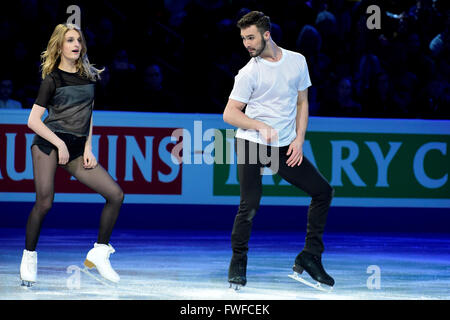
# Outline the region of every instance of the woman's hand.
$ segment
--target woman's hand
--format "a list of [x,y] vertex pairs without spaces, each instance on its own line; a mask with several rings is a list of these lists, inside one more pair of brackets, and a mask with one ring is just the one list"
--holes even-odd
[[67,164],[69,160],[70,155],[66,145],[62,140],[61,142],[57,147],[58,151],[58,164],[63,165]]
[[85,149],[83,156],[83,167],[86,169],[91,169],[95,168],[98,164],[96,159],[92,151]]

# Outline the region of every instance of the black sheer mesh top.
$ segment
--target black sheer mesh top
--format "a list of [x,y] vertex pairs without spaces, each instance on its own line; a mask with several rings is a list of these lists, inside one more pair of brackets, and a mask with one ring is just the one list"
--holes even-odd
[[54,132],[62,132],[72,134],[78,136],[88,136],[89,132],[95,92],[95,83],[77,73],[70,73],[57,68],[45,77],[41,84],[35,104],[48,109],[48,115],[43,122],[48,128]]

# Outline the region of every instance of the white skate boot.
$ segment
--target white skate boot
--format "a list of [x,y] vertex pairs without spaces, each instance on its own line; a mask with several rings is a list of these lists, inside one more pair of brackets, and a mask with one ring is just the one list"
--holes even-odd
[[96,268],[102,277],[114,283],[119,283],[120,279],[119,275],[115,272],[110,263],[109,258],[110,254],[115,252],[114,248],[110,244],[108,245],[95,243],[93,248],[89,251],[85,260],[84,263],[85,266],[90,269],[94,267]]
[[23,256],[21,261],[20,270],[20,275],[22,282],[22,286],[26,287],[30,287],[36,282],[37,276],[37,253],[36,251],[32,251],[24,250],[23,252]]

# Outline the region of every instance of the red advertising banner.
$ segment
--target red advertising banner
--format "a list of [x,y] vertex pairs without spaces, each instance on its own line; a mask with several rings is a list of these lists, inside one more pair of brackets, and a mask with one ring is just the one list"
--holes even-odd
[[[171,160],[171,152],[176,143],[171,140],[172,133],[176,128],[121,127],[94,126],[93,141],[93,151],[98,161],[111,175],[118,183],[126,194],[155,194],[180,195],[182,191],[182,166]],[[0,192],[34,192],[33,169],[31,154],[30,150],[34,134],[26,125],[6,124],[0,126]],[[62,193],[93,193],[90,189],[77,181],[62,168],[58,168],[55,179],[55,192]]]

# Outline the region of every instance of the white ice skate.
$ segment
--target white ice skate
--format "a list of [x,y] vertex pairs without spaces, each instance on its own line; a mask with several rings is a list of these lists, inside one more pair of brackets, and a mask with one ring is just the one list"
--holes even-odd
[[24,250],[21,262],[20,269],[20,276],[22,281],[21,285],[25,287],[30,287],[36,282],[37,276],[37,253],[36,251],[32,251]]
[[[115,252],[114,248],[110,244],[108,245],[95,243],[93,248],[89,251],[86,258],[84,262],[85,268],[86,266],[85,270],[89,275],[94,276],[87,270],[95,267],[103,278],[108,280],[114,283],[119,283],[120,279],[119,275],[115,272],[110,263],[109,258],[110,254]],[[102,282],[101,280],[97,279],[98,280]]]

